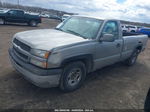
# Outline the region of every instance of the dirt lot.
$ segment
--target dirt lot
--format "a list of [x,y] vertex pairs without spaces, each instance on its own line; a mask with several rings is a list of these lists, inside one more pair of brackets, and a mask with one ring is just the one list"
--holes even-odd
[[139,56],[138,61],[136,65],[132,67],[127,67],[120,63],[102,69],[88,75],[86,79],[85,84],[78,90],[74,92],[70,93],[62,93],[58,88],[44,89],[35,86],[30,83],[21,77],[18,72],[13,69],[9,61],[8,54],[8,50],[13,35],[18,32],[27,30],[45,28],[52,28],[58,24],[58,21],[50,20],[45,20],[42,24],[35,28],[24,25],[4,25],[0,26],[0,108],[26,108],[30,109],[41,108],[39,109],[48,108],[85,108],[108,109],[143,109],[145,100],[148,90],[150,86],[150,40],[148,43],[148,48]]

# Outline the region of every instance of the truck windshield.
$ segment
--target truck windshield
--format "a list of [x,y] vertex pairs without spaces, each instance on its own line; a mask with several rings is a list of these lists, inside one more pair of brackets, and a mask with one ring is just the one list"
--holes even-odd
[[65,21],[57,26],[56,29],[62,31],[76,35],[82,37],[86,39],[95,39],[99,30],[100,27],[103,21],[101,20],[96,19],[92,18],[82,17],[71,17]]

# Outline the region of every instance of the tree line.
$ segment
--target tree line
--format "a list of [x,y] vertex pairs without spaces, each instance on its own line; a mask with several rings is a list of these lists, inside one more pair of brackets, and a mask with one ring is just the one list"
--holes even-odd
[[68,14],[72,15],[74,13],[63,12],[65,11],[60,11],[52,9],[49,9],[38,7],[25,6],[21,5],[14,4],[3,2],[0,0],[0,8],[4,8],[15,9],[21,9],[28,12],[40,13],[40,14],[44,12],[44,13],[58,15],[58,16],[62,16],[64,14]]
[[[9,3],[3,2],[0,0],[0,8],[8,8],[13,9],[11,8],[16,9],[20,9],[30,12],[40,13],[40,14],[44,12],[45,13],[56,15],[61,16],[64,14],[68,14],[73,15],[73,13],[63,12],[65,11],[60,11],[52,9],[48,9],[39,7],[34,7],[28,6],[18,5]],[[150,24],[145,23],[135,22],[125,21],[121,20],[121,23],[125,24],[129,24],[133,25],[140,26],[150,27]]]

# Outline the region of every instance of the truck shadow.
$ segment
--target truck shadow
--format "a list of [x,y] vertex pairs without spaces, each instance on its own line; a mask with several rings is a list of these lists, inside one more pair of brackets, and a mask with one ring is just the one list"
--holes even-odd
[[[92,80],[97,80],[97,78],[101,78],[99,79],[106,77],[112,76],[113,77],[117,77],[115,76],[121,77],[119,73],[119,72],[123,72],[128,69],[129,69],[131,68],[127,66],[120,62],[118,63],[116,63],[112,65],[107,66],[97,70],[94,72],[88,74],[86,79],[86,83],[88,83]],[[135,66],[140,66],[138,62]],[[122,73],[121,75],[123,75]],[[116,72],[118,73],[115,73]]]
[[145,112],[150,112],[150,87],[146,97],[144,108]]

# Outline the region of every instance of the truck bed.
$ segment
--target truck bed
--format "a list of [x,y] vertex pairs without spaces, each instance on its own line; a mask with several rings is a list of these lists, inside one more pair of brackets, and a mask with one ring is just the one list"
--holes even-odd
[[140,33],[130,32],[123,32],[123,36],[131,36],[135,35],[133,36],[138,35],[144,35]]

